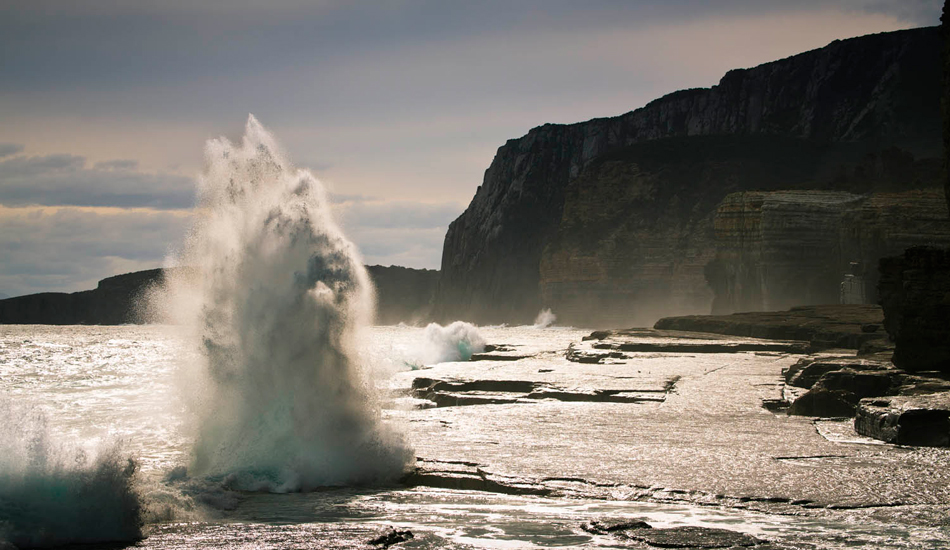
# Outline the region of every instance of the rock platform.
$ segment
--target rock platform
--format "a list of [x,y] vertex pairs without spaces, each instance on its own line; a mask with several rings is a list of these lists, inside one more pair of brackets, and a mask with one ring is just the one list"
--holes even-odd
[[793,340],[807,342],[811,350],[838,348],[879,351],[890,348],[887,333],[883,330],[884,315],[881,307],[874,305],[817,305],[796,307],[786,311],[737,313],[729,315],[694,315],[662,318],[654,324],[654,329],[686,331],[778,340]]

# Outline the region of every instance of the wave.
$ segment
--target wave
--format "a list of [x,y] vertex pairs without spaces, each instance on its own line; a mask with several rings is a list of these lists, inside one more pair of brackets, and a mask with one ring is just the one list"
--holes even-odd
[[436,323],[431,323],[425,328],[421,353],[423,364],[430,364],[454,361],[469,361],[474,353],[479,353],[484,351],[486,343],[474,325],[460,321],[456,321],[444,327]]
[[142,509],[139,497],[133,486],[137,463],[123,455],[118,443],[106,448],[90,458],[85,450],[57,444],[51,441],[44,416],[31,408],[16,408],[7,400],[0,403],[0,415],[4,420],[0,428],[0,541],[24,548],[58,546],[68,544],[116,542],[131,542],[142,538]]
[[162,298],[174,321],[193,327],[200,359],[182,373],[196,433],[189,474],[229,480],[229,487],[242,490],[285,492],[312,490],[322,486],[372,483],[399,477],[413,456],[401,434],[382,424],[373,381],[356,354],[356,333],[368,324],[374,308],[374,290],[354,244],[347,240],[333,220],[324,187],[309,171],[294,169],[269,133],[250,115],[240,146],[222,138],[206,144],[207,169],[199,181],[199,219],[184,246],[180,264],[194,267],[170,278]]

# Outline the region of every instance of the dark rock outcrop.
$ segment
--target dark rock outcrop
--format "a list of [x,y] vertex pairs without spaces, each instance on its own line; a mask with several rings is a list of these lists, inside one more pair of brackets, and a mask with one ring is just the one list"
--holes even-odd
[[[728,193],[746,190],[831,189],[859,193],[908,190],[941,185],[938,159],[941,149],[939,116],[940,34],[935,27],[882,34],[835,42],[827,47],[750,69],[729,71],[716,87],[675,92],[626,115],[569,125],[544,125],[501,147],[467,210],[449,226],[443,251],[442,274],[435,312],[441,318],[463,318],[479,322],[529,322],[542,306],[554,309],[561,322],[590,325],[634,324],[657,318],[657,313],[708,311],[713,294],[705,282],[705,268],[715,256],[712,223],[715,208]],[[900,162],[895,170],[881,160],[889,150]]]
[[910,248],[901,256],[882,259],[880,263],[880,279],[879,288],[884,314],[884,327],[896,345],[893,360],[897,366],[908,371],[920,371],[939,370],[950,373],[950,250],[931,248]]
[[944,170],[943,177],[948,209],[950,211],[950,2],[945,1],[941,21],[941,34],[943,39],[941,104],[943,127],[944,161]]
[[808,389],[813,387],[825,374],[845,370],[849,371],[876,372],[884,371],[892,368],[888,363],[875,360],[869,360],[856,357],[809,357],[800,360],[784,371],[785,383],[791,386]]
[[153,269],[105,278],[99,282],[96,289],[72,293],[44,293],[21,296],[0,300],[0,324],[48,324],[61,325],[84,324],[99,324],[112,325],[128,323],[142,323],[147,321],[148,314],[137,302],[148,289],[164,284],[165,270]]
[[[595,535],[611,535],[639,543],[648,548],[680,548],[684,549],[719,548],[733,549],[751,547],[760,547],[767,544],[765,541],[744,533],[725,529],[694,526],[682,526],[663,528],[654,528],[646,522],[638,520],[612,523],[598,521],[582,524],[581,529]],[[769,548],[776,548],[769,544]]]
[[[166,270],[154,269],[109,277],[100,281],[96,289],[72,293],[44,293],[22,296],[0,300],[0,324],[49,324],[58,325],[91,324],[112,325],[130,323],[146,323],[154,320],[143,298],[149,289],[161,287],[165,282]],[[428,320],[431,314],[432,298],[438,283],[439,271],[397,267],[367,266],[368,272],[377,289],[377,322],[381,324],[394,324],[399,322],[416,323]]]
[[855,419],[855,430],[861,434],[891,443],[906,445],[937,446],[950,446],[950,393],[944,392],[917,396],[899,396],[861,400],[857,408]]
[[727,195],[715,213],[716,256],[705,275],[714,292],[713,313],[786,309],[796,305],[842,303],[877,303],[877,265],[880,258],[899,253],[910,246],[929,245],[950,246],[950,228],[943,189],[934,188],[896,193],[855,194],[837,191],[813,191],[747,192]]
[[828,372],[821,376],[811,389],[792,403],[787,412],[792,415],[828,417],[853,417],[858,403],[863,398],[891,395],[899,387],[902,372],[893,370],[877,370],[863,371],[852,369],[843,369]]
[[661,388],[649,387],[633,389],[579,388],[565,388],[548,383],[524,380],[439,380],[421,377],[413,380],[411,394],[414,398],[430,401],[435,407],[448,407],[501,404],[530,403],[538,400],[549,399],[572,402],[626,403],[660,403],[664,401],[666,394],[672,391],[678,378],[668,379]]
[[869,305],[839,305],[835,306],[805,306],[793,308],[787,311],[738,313],[729,315],[699,315],[663,318],[656,322],[654,329],[702,332],[778,340],[799,340],[809,342],[813,349],[842,348],[859,349],[873,342],[886,342],[887,336],[881,332],[864,332],[863,327],[884,322],[881,307]]
[[[935,373],[910,374],[894,366],[883,353],[870,358],[861,358],[852,356],[832,357],[806,357],[784,371],[786,385],[809,389],[786,408],[788,414],[822,417],[855,417],[855,425],[858,433],[893,443],[898,442],[898,432],[904,430],[900,443],[911,445],[943,445],[947,443],[919,443],[923,441],[944,441],[947,432],[939,421],[950,413],[950,379]],[[901,421],[903,411],[917,411],[910,414]]]

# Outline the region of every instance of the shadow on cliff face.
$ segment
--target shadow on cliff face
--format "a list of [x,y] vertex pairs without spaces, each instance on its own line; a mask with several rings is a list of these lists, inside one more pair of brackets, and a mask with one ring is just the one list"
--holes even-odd
[[[718,204],[730,193],[749,191],[812,190],[859,194],[900,192],[940,186],[940,129],[937,114],[940,37],[935,28],[881,34],[834,42],[827,47],[750,69],[729,71],[716,87],[675,92],[627,114],[570,125],[543,125],[500,148],[469,208],[451,225],[445,239],[441,281],[434,314],[444,320],[464,319],[479,323],[527,323],[542,306],[556,311],[565,325],[642,325],[659,315],[709,313],[713,292],[706,283],[705,268],[717,255],[717,236],[713,225]],[[834,276],[831,292],[819,291],[820,301],[834,300],[840,276]]]
[[[542,300],[560,314],[562,322],[582,326],[645,326],[664,316],[720,312],[786,309],[796,305],[839,303],[840,283],[855,259],[863,266],[875,266],[878,258],[911,245],[950,241],[950,227],[943,218],[943,196],[935,190],[916,190],[922,185],[939,181],[935,158],[916,159],[910,152],[895,148],[868,153],[866,144],[826,144],[774,136],[702,136],[659,140],[628,147],[595,160],[567,185],[563,215],[557,232],[543,251],[539,269]],[[867,288],[873,290],[876,278],[869,272]]]

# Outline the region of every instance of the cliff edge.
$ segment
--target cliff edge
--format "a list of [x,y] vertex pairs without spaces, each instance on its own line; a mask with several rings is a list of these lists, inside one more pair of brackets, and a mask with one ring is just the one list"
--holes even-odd
[[[673,303],[673,310],[643,312],[647,319],[663,313],[708,312],[714,293],[705,283],[703,269],[716,256],[712,221],[717,204],[729,193],[748,190],[823,189],[853,192],[896,191],[940,186],[941,125],[939,115],[942,40],[938,28],[923,28],[835,41],[826,47],[748,69],[730,71],[713,88],[677,91],[628,114],[568,125],[543,125],[500,147],[469,207],[448,229],[443,250],[442,274],[434,312],[440,319],[462,318],[480,323],[529,322],[542,307],[552,307],[562,321],[580,324],[611,324],[639,319],[629,311],[636,297],[652,296],[660,306]],[[864,173],[858,169],[892,149],[911,164],[898,174]],[[605,303],[613,308],[605,318],[599,317]]]

